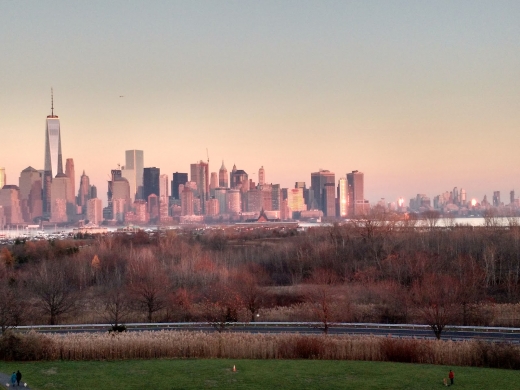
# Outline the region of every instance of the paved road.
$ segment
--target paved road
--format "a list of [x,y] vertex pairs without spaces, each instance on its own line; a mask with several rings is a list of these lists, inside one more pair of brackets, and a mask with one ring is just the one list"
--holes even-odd
[[[0,388],[3,389],[8,389],[6,388],[12,389],[11,382],[11,374],[1,373],[0,374]],[[23,371],[22,373],[22,377],[21,386],[19,387],[14,385],[14,389],[28,389],[30,390],[30,387],[26,386],[24,388],[23,383]],[[9,384],[9,387],[5,386]]]
[[[395,327],[390,329],[380,325],[363,327],[355,326],[336,325],[329,328],[329,334],[370,335],[399,337],[404,338],[435,338],[433,331],[427,327],[418,329],[402,328]],[[318,325],[301,324],[287,325],[268,325],[242,324],[240,325],[230,325],[226,327],[226,332],[269,333],[288,333],[311,334],[319,334],[323,332]],[[478,331],[468,330],[450,330],[449,328],[442,333],[442,339],[458,340],[477,339],[488,341],[500,341],[520,343],[520,331],[484,331],[485,327]],[[208,324],[195,323],[191,325],[176,326],[174,325],[153,324],[153,326],[146,324],[129,326],[128,331],[147,331],[171,330],[176,331],[183,330],[215,332],[216,328]],[[59,333],[106,332],[110,326],[94,327],[84,326],[86,327],[78,327],[55,329],[41,329],[40,332]]]

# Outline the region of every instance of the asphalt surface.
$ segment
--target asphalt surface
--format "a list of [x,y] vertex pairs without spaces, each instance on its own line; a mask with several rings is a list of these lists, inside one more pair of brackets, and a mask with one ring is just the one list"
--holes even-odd
[[[393,328],[391,329],[379,327],[337,326],[332,325],[329,329],[328,333],[334,335],[364,335],[387,336],[402,338],[412,338],[433,339],[436,337],[431,329],[407,329]],[[323,333],[322,329],[318,326],[300,325],[262,325],[260,326],[254,325],[230,325],[225,327],[226,332],[266,333],[268,334],[287,333],[310,334],[319,334]],[[484,341],[507,342],[520,343],[520,332],[492,331],[473,331],[469,330],[459,331],[455,331],[447,329],[442,334],[441,338],[444,340],[458,340],[479,339]],[[162,330],[179,331],[193,331],[216,332],[217,328],[207,324],[197,324],[179,327],[174,327],[166,325],[155,324],[153,327],[146,325],[127,328],[129,332],[142,331],[158,331]],[[38,331],[44,333],[88,333],[107,332],[110,326],[104,327],[90,328],[87,326],[69,329],[43,329]]]

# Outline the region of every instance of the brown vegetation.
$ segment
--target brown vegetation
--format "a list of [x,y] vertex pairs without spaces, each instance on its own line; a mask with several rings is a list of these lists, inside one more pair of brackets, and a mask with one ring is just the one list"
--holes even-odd
[[275,320],[320,321],[325,331],[336,321],[352,321],[395,323],[411,322],[429,324],[439,337],[448,324],[520,326],[520,230],[515,220],[507,227],[496,226],[491,219],[488,227],[476,228],[454,225],[445,229],[436,227],[436,215],[428,215],[431,220],[425,225],[411,219],[400,224],[382,217],[356,220],[349,224],[315,228],[302,232],[294,230],[240,229],[190,230],[114,235],[87,240],[72,240],[41,242],[20,242],[0,250],[0,284],[3,288],[0,301],[0,325],[5,329],[16,324],[48,323],[107,322],[117,325],[126,322],[157,321],[207,321],[221,325],[234,321]]
[[478,366],[520,369],[520,347],[516,345],[473,341],[454,342],[450,341],[384,338],[372,336],[319,336],[287,334],[206,333],[202,332],[161,331],[112,334],[77,334],[55,335],[32,333],[25,334],[7,333],[0,338],[0,359],[13,360],[101,360],[167,358],[212,358],[255,359],[323,359],[346,360],[389,361],[433,364]]

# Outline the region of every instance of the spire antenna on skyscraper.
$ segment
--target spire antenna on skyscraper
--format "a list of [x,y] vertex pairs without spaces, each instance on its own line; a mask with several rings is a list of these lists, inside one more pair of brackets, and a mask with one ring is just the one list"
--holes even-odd
[[53,108],[54,110],[53,105],[53,89],[51,86],[51,116],[54,117]]

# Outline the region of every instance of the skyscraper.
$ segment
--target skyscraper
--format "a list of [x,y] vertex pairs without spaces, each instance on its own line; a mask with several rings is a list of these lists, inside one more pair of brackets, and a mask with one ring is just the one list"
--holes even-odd
[[74,204],[76,204],[75,199],[75,178],[74,163],[72,158],[67,158],[66,161],[65,170],[65,174],[69,179],[70,181],[68,189],[68,193],[67,202]]
[[89,177],[85,174],[85,170],[81,176],[80,181],[80,185],[79,189],[78,194],[77,204],[82,207],[84,214],[86,211],[87,202],[90,198],[90,184]]
[[44,177],[43,180],[43,203],[44,213],[50,213],[51,209],[51,194],[50,185],[55,176],[63,173],[61,142],[60,122],[57,115],[54,115],[53,98],[53,92],[51,88],[51,115],[48,115],[46,120],[45,147]]
[[125,153],[125,165],[122,169],[122,176],[128,180],[130,187],[130,193],[132,201],[143,198],[143,185],[144,163],[144,152],[141,150],[126,150]]
[[347,182],[346,178],[340,178],[338,182],[337,192],[338,206],[338,216],[342,218],[343,218],[347,217],[348,213],[348,189]]
[[324,185],[327,183],[333,183],[335,186],[335,174],[327,170],[323,170],[321,169],[317,172],[311,173],[311,191],[312,195],[310,201],[314,203],[310,207],[311,209],[314,208],[321,210],[325,213],[324,206],[323,208]]
[[197,163],[190,165],[190,181],[197,183],[197,195],[200,199],[202,214],[205,214],[205,204],[209,197],[209,164],[204,162],[202,160]]
[[163,198],[167,198],[169,197],[168,178],[167,174],[161,174],[159,178],[160,183],[159,186],[159,196],[161,199],[163,202]]
[[210,191],[210,196],[213,197],[214,197],[214,195],[215,189],[219,187],[219,182],[218,177],[216,172],[211,172],[210,179],[210,183],[209,187]]
[[368,206],[365,205],[364,196],[364,174],[356,170],[347,174],[348,196],[349,201],[348,204],[349,216],[356,216],[366,214]]
[[183,185],[187,183],[188,181],[188,173],[182,173],[176,172],[172,174],[171,191],[171,196],[175,199],[181,199],[180,193],[179,190],[179,185]]
[[336,211],[335,188],[335,183],[325,183],[323,187],[323,208],[324,216],[331,217],[336,217]]
[[258,174],[258,184],[261,185],[265,184],[265,170],[263,166],[260,167]]
[[222,161],[222,165],[219,171],[219,187],[222,188],[228,188],[229,184],[229,181],[228,172],[224,164],[224,161]]
[[19,180],[19,189],[20,205],[22,212],[23,219],[27,222],[31,223],[37,217],[41,217],[42,213],[42,201],[41,197],[42,187],[41,173],[32,167],[28,167],[21,172]]
[[146,201],[151,194],[155,194],[156,196],[160,196],[160,184],[159,186],[160,169],[155,167],[150,167],[148,168],[144,168],[143,173],[143,196]]

